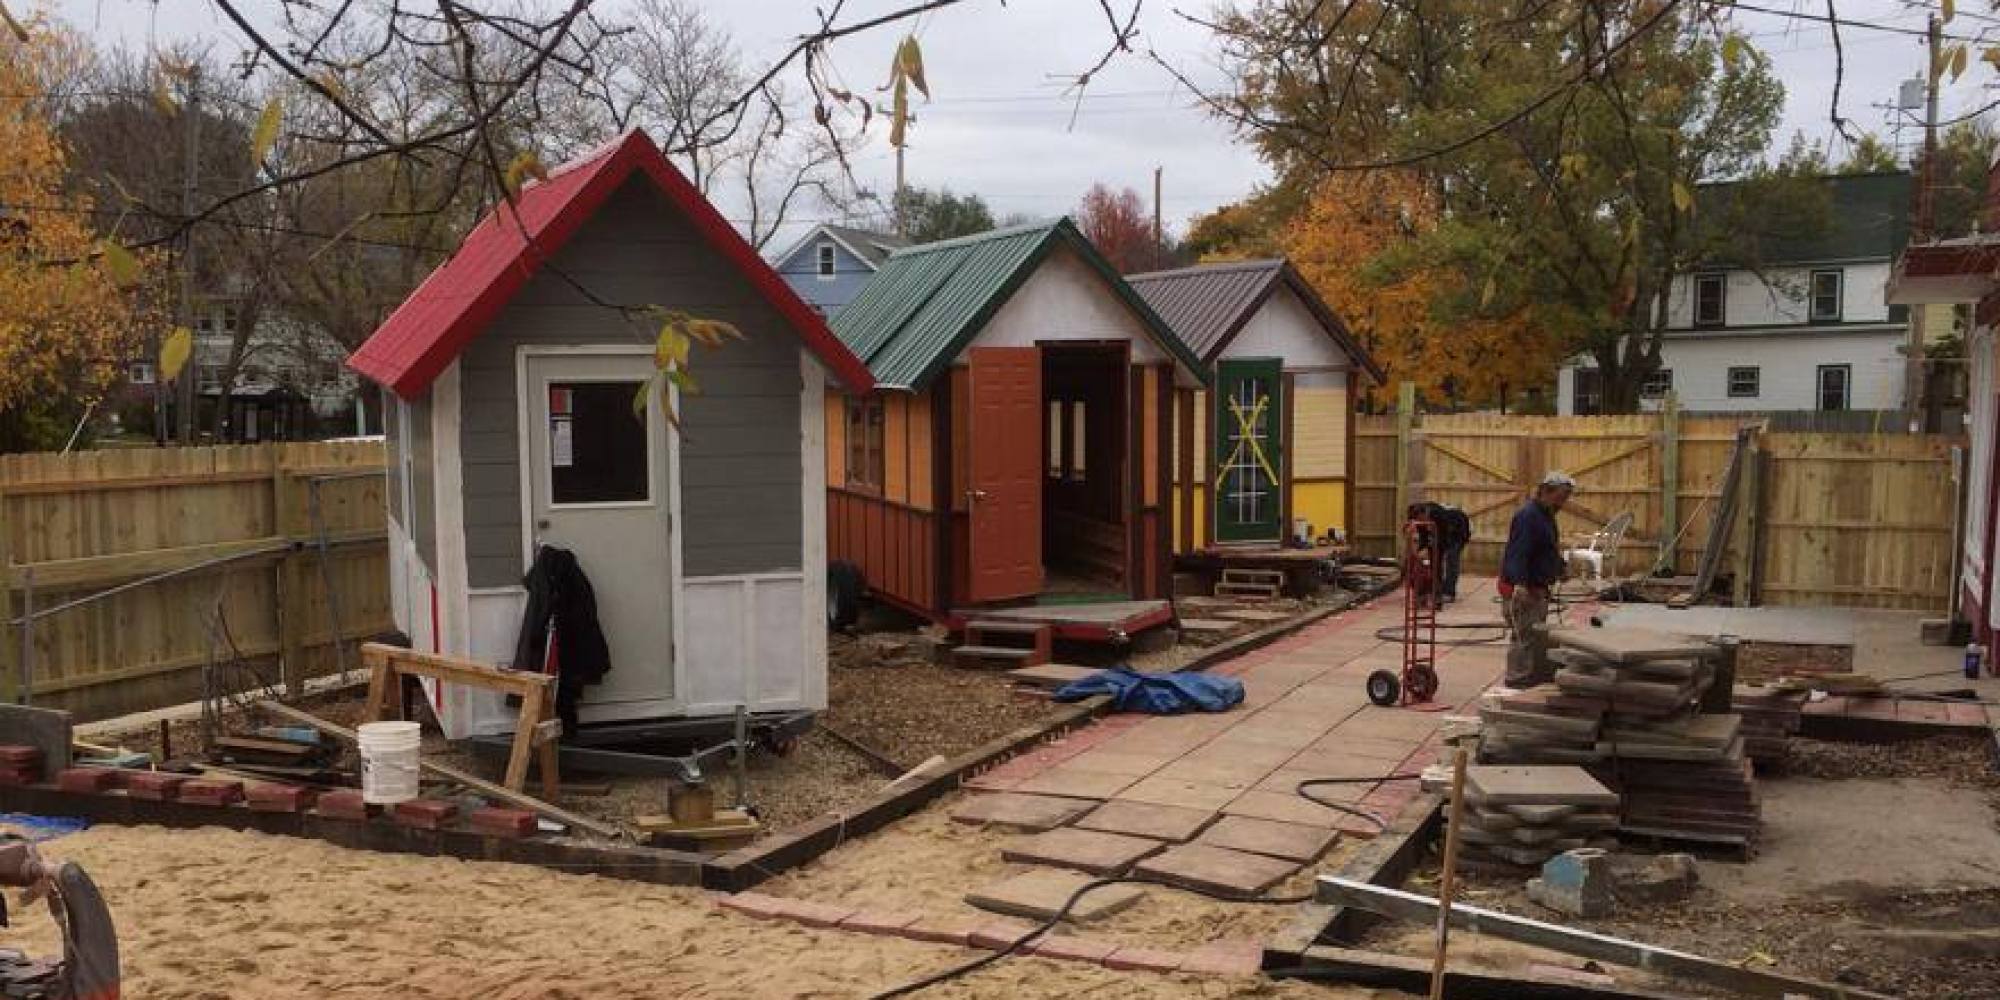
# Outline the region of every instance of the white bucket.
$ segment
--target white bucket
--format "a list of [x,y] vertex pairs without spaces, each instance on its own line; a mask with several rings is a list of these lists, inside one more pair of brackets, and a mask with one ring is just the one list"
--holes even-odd
[[366,722],[358,727],[358,743],[361,757],[363,798],[365,803],[389,805],[414,799],[418,796],[419,757],[422,731],[418,722]]

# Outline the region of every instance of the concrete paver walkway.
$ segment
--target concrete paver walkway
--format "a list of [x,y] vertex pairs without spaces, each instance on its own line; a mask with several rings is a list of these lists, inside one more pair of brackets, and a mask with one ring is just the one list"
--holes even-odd
[[[1365,696],[1365,679],[1374,669],[1399,669],[1401,646],[1377,638],[1377,630],[1402,623],[1402,594],[1396,592],[1334,616],[1210,671],[1240,678],[1246,686],[1245,704],[1225,713],[1161,717],[1118,715],[1103,719],[1063,739],[1013,759],[968,782],[968,788],[1180,807],[1222,815],[1288,822],[1368,837],[1376,827],[1362,818],[1318,805],[1296,794],[1297,783],[1310,778],[1362,778],[1418,771],[1436,759],[1436,736],[1447,713],[1373,706]],[[1438,701],[1460,712],[1504,673],[1504,644],[1440,648]],[[1314,793],[1390,820],[1419,790],[1415,780],[1318,787]],[[1479,622],[1499,620],[1491,581],[1465,581],[1462,600],[1439,617],[1441,621]]]

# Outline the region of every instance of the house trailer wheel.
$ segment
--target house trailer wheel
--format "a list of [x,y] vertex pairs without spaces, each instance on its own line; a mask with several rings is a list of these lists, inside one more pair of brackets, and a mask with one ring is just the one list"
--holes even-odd
[[1366,690],[1371,701],[1378,706],[1389,707],[1396,705],[1400,692],[1400,683],[1396,673],[1386,669],[1380,669],[1371,673],[1367,679]]
[[835,561],[828,564],[826,597],[828,625],[830,629],[839,630],[850,628],[858,622],[865,581],[859,568],[850,562]]

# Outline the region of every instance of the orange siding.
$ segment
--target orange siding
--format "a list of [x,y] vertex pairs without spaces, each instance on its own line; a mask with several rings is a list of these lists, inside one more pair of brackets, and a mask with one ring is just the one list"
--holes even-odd
[[952,445],[951,449],[952,469],[952,494],[946,507],[953,510],[961,510],[968,485],[968,458],[970,446],[970,421],[969,417],[970,381],[968,368],[957,366],[950,371],[952,416]]
[[897,502],[907,502],[910,496],[908,438],[909,412],[909,398],[906,393],[884,393],[884,498]]
[[908,501],[915,508],[926,511],[935,509],[934,454],[932,443],[933,423],[932,394],[927,390],[911,398],[908,408],[908,432],[907,443],[909,488]]
[[824,397],[825,420],[826,482],[829,487],[843,486],[846,482],[846,470],[847,452],[845,436],[845,395],[829,392]]
[[1141,472],[1141,501],[1143,506],[1152,507],[1160,502],[1159,479],[1166,443],[1159,439],[1161,397],[1159,380],[1155,375],[1156,369],[1149,368],[1142,370],[1141,382],[1143,386],[1141,419],[1143,460]]
[[917,608],[929,608],[934,600],[935,515],[868,495],[842,489],[829,490],[829,554],[832,559],[851,562],[859,567],[870,590]]

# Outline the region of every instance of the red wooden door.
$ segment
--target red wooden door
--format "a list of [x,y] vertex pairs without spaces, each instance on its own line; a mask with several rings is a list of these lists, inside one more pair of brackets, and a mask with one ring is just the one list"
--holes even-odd
[[1041,358],[1037,347],[1018,348],[976,348],[970,351],[969,516],[970,599],[978,603],[1038,594],[1043,584],[1042,535],[1042,454]]

